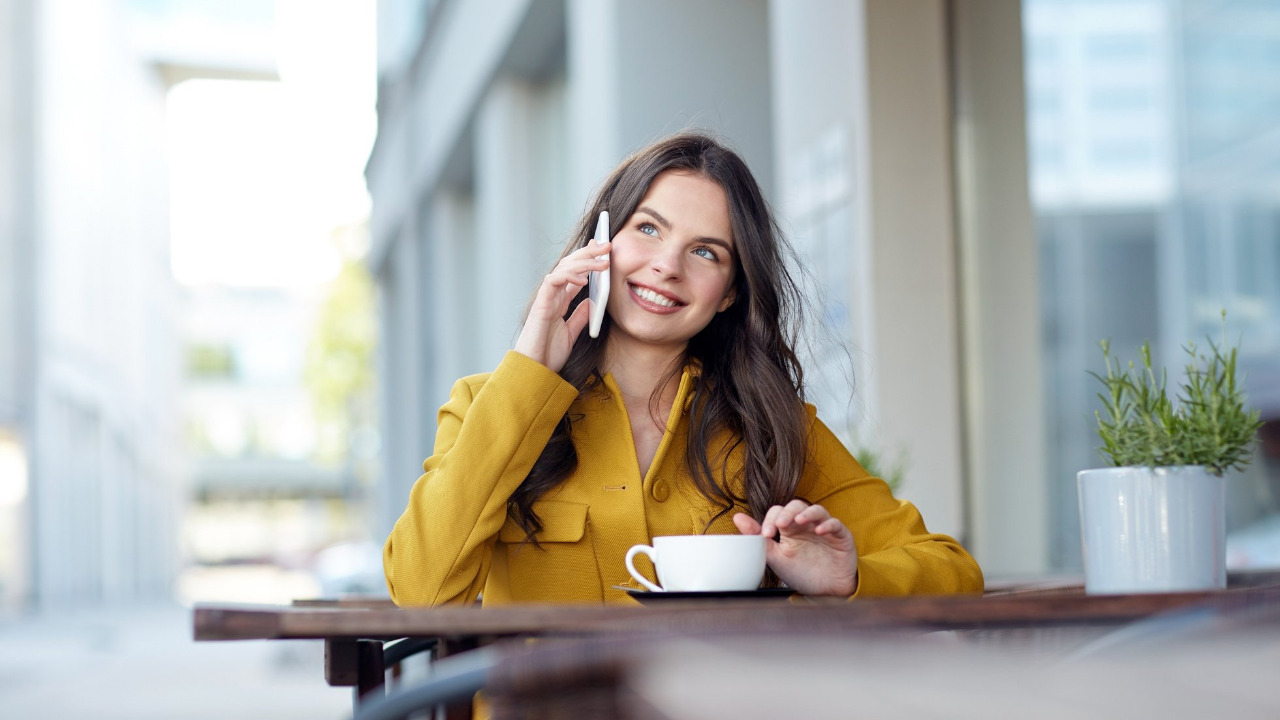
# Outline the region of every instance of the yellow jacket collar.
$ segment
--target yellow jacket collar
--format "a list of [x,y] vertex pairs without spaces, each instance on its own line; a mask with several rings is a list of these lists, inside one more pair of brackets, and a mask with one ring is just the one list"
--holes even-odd
[[[695,398],[695,381],[702,375],[702,363],[696,359],[692,359],[686,365],[681,376],[673,403],[673,407],[679,407],[683,413],[689,413]],[[602,390],[615,402],[622,406],[622,397],[620,389],[610,373],[605,373],[602,377]]]

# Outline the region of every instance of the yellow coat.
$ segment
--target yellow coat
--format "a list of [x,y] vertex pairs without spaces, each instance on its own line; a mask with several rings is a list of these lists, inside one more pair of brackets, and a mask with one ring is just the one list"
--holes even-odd
[[[606,375],[603,389],[581,394],[545,366],[511,351],[493,373],[459,379],[439,414],[435,448],[384,548],[384,568],[391,597],[402,606],[473,602],[482,591],[485,604],[524,602],[561,603],[635,602],[616,586],[638,588],[623,564],[627,550],[656,536],[701,533],[718,509],[696,490],[683,458],[691,376],[683,375],[665,432],[646,477],[641,480],[628,415],[614,380]],[[984,579],[975,561],[952,537],[928,533],[914,505],[894,498],[884,482],[870,476],[816,417],[810,430],[811,454],[796,495],[824,507],[852,530],[859,554],[857,596],[981,592]],[[543,524],[539,547],[524,542],[524,530],[507,516],[507,500],[530,470],[564,413],[574,412],[573,437],[579,458],[576,472],[533,506]],[[717,519],[707,532],[736,534],[730,513]]]

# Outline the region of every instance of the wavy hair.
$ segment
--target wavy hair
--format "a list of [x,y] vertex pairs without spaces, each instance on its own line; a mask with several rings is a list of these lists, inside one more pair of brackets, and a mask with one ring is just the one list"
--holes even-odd
[[[807,418],[803,406],[804,376],[795,349],[802,322],[802,297],[786,263],[795,255],[780,231],[749,168],[737,154],[706,133],[685,132],[662,139],[625,159],[608,177],[574,231],[560,258],[591,242],[599,211],[610,210],[611,238],[629,220],[658,174],[673,170],[696,173],[717,183],[727,196],[736,267],[734,277],[735,301],[689,341],[682,363],[669,369],[667,379],[673,378],[692,360],[701,364],[701,372],[694,382],[685,459],[699,491],[721,509],[712,521],[742,505],[759,521],[771,505],[784,504],[793,498],[806,460]],[[566,412],[529,474],[509,500],[508,511],[534,542],[542,526],[532,506],[536,500],[570,476],[579,462],[571,436],[573,417]],[[598,338],[582,333],[559,374],[582,393],[599,384],[610,322],[607,316]],[[730,456],[740,452],[743,460],[740,477],[728,477]],[[588,297],[585,286],[571,303],[566,318]],[[711,447],[722,437],[730,438],[728,447]]]

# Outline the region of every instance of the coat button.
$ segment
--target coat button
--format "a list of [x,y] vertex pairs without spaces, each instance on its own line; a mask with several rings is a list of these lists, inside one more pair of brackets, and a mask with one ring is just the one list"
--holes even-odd
[[653,484],[651,492],[654,499],[659,502],[663,502],[669,497],[669,489],[666,481],[661,478],[657,478]]

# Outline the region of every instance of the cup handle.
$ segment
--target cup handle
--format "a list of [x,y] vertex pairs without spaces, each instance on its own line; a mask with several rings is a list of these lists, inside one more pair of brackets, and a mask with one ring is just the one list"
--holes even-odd
[[625,559],[625,564],[631,576],[638,582],[653,592],[664,592],[663,588],[651,582],[635,569],[633,561],[637,554],[645,554],[656,567],[655,549],[650,546],[644,545],[637,545],[630,548]]

